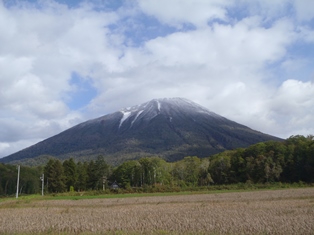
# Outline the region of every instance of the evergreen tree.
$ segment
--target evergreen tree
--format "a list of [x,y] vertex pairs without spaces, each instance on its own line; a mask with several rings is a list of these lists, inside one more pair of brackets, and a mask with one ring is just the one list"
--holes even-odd
[[65,181],[66,189],[69,190],[70,190],[71,185],[72,187],[76,186],[77,182],[77,172],[76,165],[73,159],[74,158],[70,158],[70,159],[64,161],[63,164],[64,173],[65,177]]
[[64,172],[63,167],[61,163],[58,159],[56,160],[50,159],[46,165],[45,168],[45,176],[47,184],[48,190],[48,192],[54,192],[52,193],[59,192],[64,192],[66,187],[64,182],[65,180]]
[[95,162],[92,159],[89,163],[87,167],[88,182],[87,183],[89,189],[95,190],[99,190],[105,188],[107,184],[107,181],[111,173],[111,168],[105,161],[103,156],[98,156]]
[[96,173],[96,165],[94,161],[92,160],[88,163],[87,168],[87,189],[94,190],[98,189],[97,186],[98,188],[97,182],[98,184],[98,179]]
[[107,185],[107,181],[111,173],[111,168],[105,161],[103,156],[98,156],[95,162],[95,172],[96,188],[99,189],[105,189],[106,185]]
[[83,191],[87,189],[87,185],[88,175],[87,173],[88,165],[85,161],[84,163],[78,162],[76,167],[77,171],[77,181],[75,187],[78,191]]

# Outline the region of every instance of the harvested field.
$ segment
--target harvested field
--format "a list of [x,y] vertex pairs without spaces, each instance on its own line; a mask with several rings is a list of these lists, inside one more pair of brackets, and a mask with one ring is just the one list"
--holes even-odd
[[171,196],[138,197],[133,198],[73,200],[9,200],[0,203],[0,234],[89,234],[93,233],[104,234],[213,234],[314,234],[314,188],[242,192]]

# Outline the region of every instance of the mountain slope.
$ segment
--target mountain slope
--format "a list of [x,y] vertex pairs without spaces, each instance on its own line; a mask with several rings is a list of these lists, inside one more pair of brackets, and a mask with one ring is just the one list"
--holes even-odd
[[89,157],[94,157],[100,155],[104,155],[111,164],[119,163],[124,160],[153,155],[162,157],[171,161],[177,160],[189,155],[201,157],[206,157],[222,151],[241,147],[245,147],[259,142],[271,140],[281,140],[278,138],[255,131],[247,127],[222,117],[191,101],[180,98],[162,99],[155,99],[143,104],[135,106],[82,123],[67,130],[57,135],[47,139],[21,151],[4,158],[0,160],[2,162],[10,162],[19,161],[44,155],[50,155],[62,159],[73,157],[79,160],[83,160]]

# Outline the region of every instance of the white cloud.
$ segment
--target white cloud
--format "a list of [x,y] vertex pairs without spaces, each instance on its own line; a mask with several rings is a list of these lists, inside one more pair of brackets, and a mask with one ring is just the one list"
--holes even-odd
[[280,20],[274,23],[272,27],[266,29],[262,27],[258,18],[254,17],[245,19],[232,26],[220,24],[216,24],[212,27],[186,32],[178,32],[164,37],[160,37],[146,42],[143,48],[136,50],[134,48],[126,49],[125,56],[121,59],[121,63],[124,64],[126,69],[131,68],[140,67],[144,65],[172,67],[184,66],[184,69],[195,66],[211,66],[211,69],[216,69],[243,66],[247,68],[252,65],[254,68],[263,66],[265,62],[273,62],[282,58],[286,53],[286,47],[293,42],[295,37],[290,22],[286,20]]
[[292,116],[296,114],[304,114],[303,111],[310,108],[314,105],[314,85],[310,82],[303,82],[295,80],[287,80],[282,84],[278,90],[275,98],[273,104],[274,110],[276,110],[276,113],[279,113],[283,115],[288,115]]
[[225,7],[233,4],[233,1],[221,0],[196,0],[192,1],[178,0],[171,0],[173,1],[163,0],[156,1],[152,0],[139,0],[139,6],[144,12],[157,18],[162,22],[171,25],[180,27],[182,24],[189,23],[194,25],[198,27],[204,27],[209,20],[216,19],[225,20],[227,12]]
[[303,82],[296,80],[291,79],[286,81],[282,84],[269,102],[269,109],[271,118],[275,119],[280,127],[278,131],[283,133],[288,136],[293,135],[299,134],[308,135],[313,133],[314,129],[312,124],[314,121],[314,86],[312,82]]

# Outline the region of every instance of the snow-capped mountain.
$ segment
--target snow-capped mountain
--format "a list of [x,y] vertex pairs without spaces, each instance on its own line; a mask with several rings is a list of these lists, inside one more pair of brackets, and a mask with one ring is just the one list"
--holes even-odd
[[170,161],[181,159],[186,156],[191,156],[206,157],[225,150],[248,146],[259,142],[271,140],[280,140],[280,139],[251,129],[247,127],[227,119],[189,100],[181,98],[165,98],[161,99],[155,99],[140,105],[129,107],[113,113],[82,123],[67,130],[59,134],[0,160],[3,162],[24,161],[28,159],[44,155],[48,155],[63,159],[73,157],[79,160],[89,159],[102,154],[111,164],[119,163],[125,160],[134,159],[145,156],[157,156],[162,157]]

